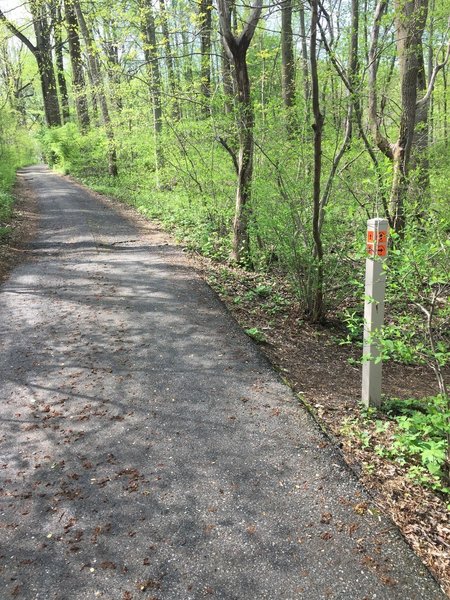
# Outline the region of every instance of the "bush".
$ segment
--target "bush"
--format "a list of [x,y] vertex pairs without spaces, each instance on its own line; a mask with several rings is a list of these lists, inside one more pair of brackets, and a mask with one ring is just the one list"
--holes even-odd
[[5,111],[0,115],[0,238],[8,233],[9,229],[7,225],[11,215],[14,201],[11,191],[15,180],[16,170],[21,167],[36,161],[37,150],[35,144],[26,131],[17,125],[12,115]]

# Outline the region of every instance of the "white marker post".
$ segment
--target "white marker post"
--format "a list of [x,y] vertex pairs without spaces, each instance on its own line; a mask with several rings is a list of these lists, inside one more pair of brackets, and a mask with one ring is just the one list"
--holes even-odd
[[385,281],[385,274],[383,270],[383,263],[387,256],[388,240],[388,220],[379,218],[367,220],[367,249],[365,291],[363,363],[362,374],[362,401],[367,406],[381,406],[382,363],[375,360],[381,355],[377,338],[383,325],[384,315]]

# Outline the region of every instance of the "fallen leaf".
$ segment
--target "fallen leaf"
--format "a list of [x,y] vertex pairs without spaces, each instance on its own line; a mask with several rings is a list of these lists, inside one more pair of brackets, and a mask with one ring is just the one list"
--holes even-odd
[[162,585],[158,581],[151,579],[142,582],[138,582],[137,586],[135,587],[141,591],[146,591],[154,589],[160,589]]

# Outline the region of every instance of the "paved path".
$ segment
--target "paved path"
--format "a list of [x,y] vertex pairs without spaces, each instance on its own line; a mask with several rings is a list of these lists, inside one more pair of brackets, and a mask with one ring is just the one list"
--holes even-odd
[[34,243],[33,259],[17,268],[0,290],[0,401],[0,598],[44,599],[177,600],[209,598],[245,600],[400,599],[443,599],[437,585],[389,521],[367,509],[367,498],[338,455],[251,342],[236,325],[210,288],[182,263],[176,248],[153,245],[134,225],[78,187],[42,167],[29,168],[24,175],[38,197],[41,214],[40,233]]

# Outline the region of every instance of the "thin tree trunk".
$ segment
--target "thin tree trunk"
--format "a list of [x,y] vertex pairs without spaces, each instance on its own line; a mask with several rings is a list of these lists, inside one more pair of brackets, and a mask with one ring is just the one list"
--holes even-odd
[[386,137],[381,134],[380,124],[378,115],[377,86],[378,62],[379,59],[378,54],[379,35],[382,19],[387,7],[387,0],[379,0],[375,10],[374,21],[371,37],[371,41],[368,53],[368,118],[373,138],[380,151],[391,160],[393,160],[393,150],[392,145]]
[[64,70],[63,47],[62,34],[61,30],[62,26],[62,19],[61,4],[59,0],[57,0],[51,4],[55,48],[56,68],[58,86],[60,95],[62,111],[62,119],[63,123],[67,123],[70,117],[69,100],[66,80]]
[[81,130],[85,132],[89,129],[90,123],[87,98],[85,90],[86,86],[83,68],[81,48],[78,29],[78,24],[74,4],[74,0],[65,0],[65,13],[68,33],[69,51],[71,61],[76,111]]
[[287,118],[287,126],[288,132],[291,136],[296,129],[295,108],[295,68],[293,42],[292,23],[292,0],[282,0],[281,11],[281,42],[282,76],[282,96]]
[[239,263],[251,264],[249,225],[251,210],[251,191],[253,171],[254,137],[253,139],[254,113],[251,97],[246,55],[260,17],[262,9],[262,0],[256,0],[253,10],[239,37],[235,37],[231,27],[230,8],[227,0],[218,0],[220,24],[225,48],[234,67],[234,74],[237,93],[237,100],[239,143],[238,176],[235,215],[233,229],[233,258]]
[[204,101],[203,113],[208,116],[211,111],[209,104],[211,93],[211,40],[212,10],[212,0],[199,0],[199,11],[201,54],[201,91]]
[[299,10],[300,26],[301,48],[301,52],[302,60],[301,60],[303,80],[303,91],[305,107],[305,121],[309,124],[310,112],[310,108],[311,92],[310,87],[309,64],[308,50],[306,37],[305,14],[303,0],[300,0]]
[[443,71],[443,87],[444,91],[443,98],[443,117],[444,139],[444,144],[447,149],[449,145],[448,126],[448,114],[447,95],[448,97],[447,90],[447,73],[445,68]]
[[[351,0],[351,27],[350,44],[348,77],[353,90],[357,89],[359,84],[358,79],[359,75],[358,48],[359,26],[359,0]],[[356,107],[357,112],[360,112],[360,101],[359,96],[355,95],[348,91],[348,93],[351,97],[351,100],[349,104],[349,113],[347,117],[348,121],[350,140],[352,136],[352,124],[353,116],[352,111],[353,107]]]
[[92,37],[89,30],[78,0],[74,0],[74,5],[77,17],[84,40],[88,59],[88,63],[91,74],[92,81],[98,98],[103,122],[108,140],[108,171],[111,176],[117,176],[118,172],[117,163],[117,154],[115,144],[115,138],[110,117],[107,99],[104,90],[103,82],[99,63],[95,51]]
[[0,43],[0,62],[2,79],[6,84],[6,88],[5,90],[7,99],[11,110],[14,111],[19,110],[18,101],[18,96],[16,92],[17,84],[8,50],[8,45],[6,40],[2,40]]
[[188,32],[183,28],[181,34],[182,43],[184,60],[183,69],[183,74],[185,83],[189,85],[192,83],[193,79],[192,54],[189,49]]
[[141,13],[141,23],[142,35],[144,43],[144,53],[150,80],[150,94],[152,99],[154,123],[155,153],[156,167],[158,172],[163,164],[163,152],[161,143],[162,123],[161,82],[161,78],[158,59],[155,22],[151,0],[139,0],[139,4]]
[[169,87],[171,95],[172,113],[173,118],[178,121],[181,117],[181,111],[179,102],[177,96],[177,90],[178,88],[170,39],[170,34],[168,24],[168,18],[165,4],[165,0],[159,0],[161,19],[162,31],[164,40],[166,65],[168,76]]
[[119,48],[117,38],[116,29],[113,22],[109,19],[104,19],[105,41],[105,52],[107,60],[108,72],[108,78],[112,85],[112,93],[113,101],[117,110],[121,111],[123,107],[123,100],[119,88],[121,81],[119,53]]
[[314,253],[316,264],[316,271],[314,283],[312,307],[311,308],[311,318],[312,322],[318,322],[322,319],[324,314],[323,291],[324,272],[323,269],[323,248],[319,224],[320,218],[321,165],[322,161],[322,135],[324,119],[320,109],[319,97],[319,83],[317,61],[317,47],[318,11],[318,0],[311,0],[311,7],[312,11],[311,22],[310,53],[312,93],[312,106],[314,118],[314,168],[313,191],[313,221],[312,221],[314,245]]
[[[435,30],[434,29],[434,24],[435,0],[430,0],[430,11],[431,15],[429,27],[429,39],[427,55],[427,71],[428,79],[430,78],[433,71],[433,56],[434,46],[433,42]],[[434,138],[434,124],[433,119],[434,105],[433,98],[430,99],[429,114],[429,136],[428,134],[430,144],[433,144]]]
[[[223,88],[225,99],[225,113],[230,114],[233,109],[233,100],[234,94],[233,81],[232,64],[224,46],[223,38],[221,34],[221,46],[222,50],[221,55],[221,64]],[[231,30],[231,13],[229,10],[227,17],[229,21],[228,25]]]

